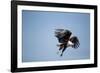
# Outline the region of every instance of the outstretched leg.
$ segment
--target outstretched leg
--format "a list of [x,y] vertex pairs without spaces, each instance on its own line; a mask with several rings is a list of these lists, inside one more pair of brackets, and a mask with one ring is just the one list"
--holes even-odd
[[67,47],[66,43],[65,45],[64,43],[64,47],[60,56],[64,55],[63,54],[63,53]]
[[59,50],[61,50],[64,46],[64,44],[60,44],[60,46]]

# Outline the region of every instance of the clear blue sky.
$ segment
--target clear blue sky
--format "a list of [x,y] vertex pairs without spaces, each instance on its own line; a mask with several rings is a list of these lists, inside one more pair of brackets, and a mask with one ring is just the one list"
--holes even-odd
[[[89,59],[90,57],[90,14],[86,13],[81,13],[63,12],[51,12],[39,11],[35,11],[23,10],[22,13],[22,35],[22,62],[27,62],[44,61],[48,61],[65,60],[74,60],[85,59]],[[58,28],[64,28],[69,30],[73,32],[73,35],[75,35],[79,38],[80,42],[80,47],[78,49],[68,48],[64,53],[62,57],[61,57],[57,54],[58,48],[56,45],[58,44],[58,40],[57,39],[54,35],[54,30]]]

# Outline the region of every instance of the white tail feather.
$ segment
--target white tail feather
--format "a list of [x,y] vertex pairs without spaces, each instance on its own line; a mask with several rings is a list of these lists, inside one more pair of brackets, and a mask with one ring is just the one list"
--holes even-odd
[[74,45],[75,44],[70,41],[69,40],[67,46],[70,47]]

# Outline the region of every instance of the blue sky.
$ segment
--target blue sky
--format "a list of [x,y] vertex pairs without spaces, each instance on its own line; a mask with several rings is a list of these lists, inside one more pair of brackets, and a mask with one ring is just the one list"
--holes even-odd
[[[54,12],[38,11],[27,10],[23,10],[22,13],[22,62],[27,62],[44,61],[48,61],[65,60],[74,60],[85,59],[89,59],[90,57],[90,14],[88,13],[83,13],[67,12]],[[54,30],[58,28],[62,28],[70,30],[73,34],[74,35],[78,37],[80,42],[80,47],[77,49],[69,48],[68,47],[61,58],[57,53],[58,49],[58,47],[56,45],[58,44],[58,40],[57,39],[54,35]]]

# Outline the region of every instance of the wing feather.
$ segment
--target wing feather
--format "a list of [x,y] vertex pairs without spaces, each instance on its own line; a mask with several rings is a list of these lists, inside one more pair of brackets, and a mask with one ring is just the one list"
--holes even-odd
[[70,40],[73,44],[72,47],[74,48],[78,48],[80,44],[79,41],[79,39],[75,36],[74,36],[70,38]]
[[58,39],[59,43],[63,43],[68,42],[69,39],[72,33],[71,31],[63,29],[56,29],[55,35]]

